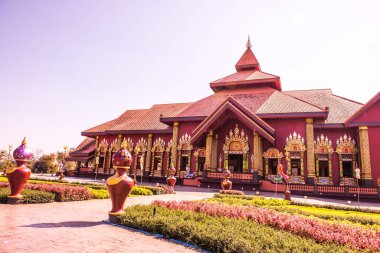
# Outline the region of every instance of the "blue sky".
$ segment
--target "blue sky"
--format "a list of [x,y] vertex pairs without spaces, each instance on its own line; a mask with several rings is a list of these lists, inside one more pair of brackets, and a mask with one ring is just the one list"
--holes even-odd
[[261,65],[263,71],[280,76],[283,90],[331,88],[335,94],[365,103],[380,90],[380,26],[380,1],[222,1],[218,0],[198,1],[163,1],[159,0],[143,1],[103,1],[97,0],[58,1],[40,0],[14,1],[2,0],[0,4],[0,99],[1,112],[0,123],[0,149],[6,149],[8,144],[19,145],[24,135],[28,137],[30,147],[51,151],[63,150],[64,144],[74,148],[82,140],[81,131],[116,117],[127,109],[147,108],[156,103],[192,102],[211,94],[210,82],[234,72],[234,65],[244,51],[247,35],[251,34],[253,50]]

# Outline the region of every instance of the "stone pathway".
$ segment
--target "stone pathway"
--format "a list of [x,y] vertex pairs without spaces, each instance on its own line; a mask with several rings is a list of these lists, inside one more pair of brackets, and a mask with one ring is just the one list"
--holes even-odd
[[[104,200],[95,200],[75,202],[21,205],[0,205],[0,253],[43,252],[141,252],[147,253],[150,252],[199,252],[194,249],[165,240],[120,228],[103,223],[103,220],[108,218],[107,212],[111,207],[110,199]],[[201,199],[211,197],[213,193],[209,192],[192,192],[186,191],[175,194],[129,198],[126,205],[143,204],[147,204],[156,199],[163,200],[173,200],[177,199],[188,200]]]

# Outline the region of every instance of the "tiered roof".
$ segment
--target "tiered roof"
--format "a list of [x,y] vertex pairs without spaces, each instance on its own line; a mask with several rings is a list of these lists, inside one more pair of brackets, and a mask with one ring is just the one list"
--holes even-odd
[[251,43],[248,39],[246,50],[235,66],[238,72],[215,81],[209,85],[216,93],[192,103],[161,104],[157,104],[148,109],[134,110],[128,110],[117,118],[82,132],[83,136],[92,136],[109,134],[138,133],[168,133],[172,132],[171,125],[174,121],[202,121],[215,112],[222,104],[231,99],[241,107],[250,112],[245,115],[256,115],[262,119],[271,118],[310,117],[318,119],[316,123],[322,126],[343,126],[344,122],[360,108],[362,104],[332,94],[331,89],[312,90],[282,91],[279,77],[261,71],[260,64],[251,49]]

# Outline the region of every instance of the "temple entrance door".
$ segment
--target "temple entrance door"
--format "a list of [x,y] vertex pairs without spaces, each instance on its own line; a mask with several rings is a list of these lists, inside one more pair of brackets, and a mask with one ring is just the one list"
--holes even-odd
[[270,173],[272,175],[277,175],[277,169],[278,163],[278,159],[268,159],[269,174]]
[[353,177],[352,168],[352,161],[342,161],[343,173],[343,177],[347,177],[349,178]]
[[204,168],[205,161],[205,157],[199,157],[198,160],[198,167],[199,171],[203,172]]
[[319,163],[319,176],[322,177],[329,177],[329,161],[320,160]]
[[297,176],[301,175],[300,170],[301,166],[301,162],[300,159],[291,159],[291,175]]
[[228,167],[231,172],[238,172],[242,173],[243,171],[243,154],[229,154],[228,157]]
[[190,165],[189,164],[189,157],[187,156],[181,156],[181,165],[180,170],[182,171],[186,171],[186,166]]

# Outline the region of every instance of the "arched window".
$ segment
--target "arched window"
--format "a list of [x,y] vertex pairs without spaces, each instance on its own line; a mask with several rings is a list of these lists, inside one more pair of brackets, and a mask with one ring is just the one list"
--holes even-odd
[[162,175],[162,170],[163,158],[165,147],[165,143],[162,138],[159,137],[159,138],[154,141],[151,152],[152,152],[152,167],[151,165],[152,170],[151,174],[152,176],[161,177]]
[[288,174],[290,177],[289,183],[298,183],[303,184],[305,183],[304,178],[304,153],[306,149],[304,142],[304,138],[295,132],[289,135],[286,139],[285,153],[288,166]]
[[205,150],[204,148],[200,148],[194,152],[195,161],[196,167],[196,174],[197,176],[201,176],[203,171],[204,171],[205,159]]
[[236,124],[234,131],[230,130],[229,134],[225,138],[225,142],[223,146],[224,156],[224,168],[228,168],[232,172],[248,172],[248,154],[249,150],[248,139],[243,129],[240,132],[238,125]]
[[332,176],[332,166],[331,159],[333,151],[331,139],[330,141],[327,136],[325,137],[322,133],[321,136],[316,138],[317,139],[314,144],[315,161],[316,177],[315,183],[321,185],[333,185]]
[[135,148],[134,150],[137,155],[136,164],[135,162],[136,170],[136,175],[143,175],[142,170],[144,170],[145,160],[147,149],[147,141],[142,137],[136,144]]
[[340,185],[356,185],[356,181],[354,179],[354,171],[356,167],[356,158],[357,150],[355,142],[351,137],[345,134],[342,138],[342,135],[337,141],[337,145],[336,152],[338,153],[340,168]]
[[269,148],[265,153],[264,151],[263,155],[265,162],[265,176],[267,179],[271,179],[271,177],[276,177],[278,173],[277,168],[277,167],[281,162],[282,157],[283,159],[283,153],[281,152],[276,148]]
[[186,176],[186,167],[192,168],[191,167],[191,151],[193,147],[191,143],[191,136],[186,133],[186,134],[182,136],[179,140],[178,149],[177,147],[178,153],[178,166],[179,176],[182,178]]
[[104,174],[105,170],[106,162],[107,153],[108,149],[108,142],[105,140],[107,139],[103,139],[100,144],[99,147],[99,153],[98,151],[99,156],[98,163],[98,169],[97,173]]

